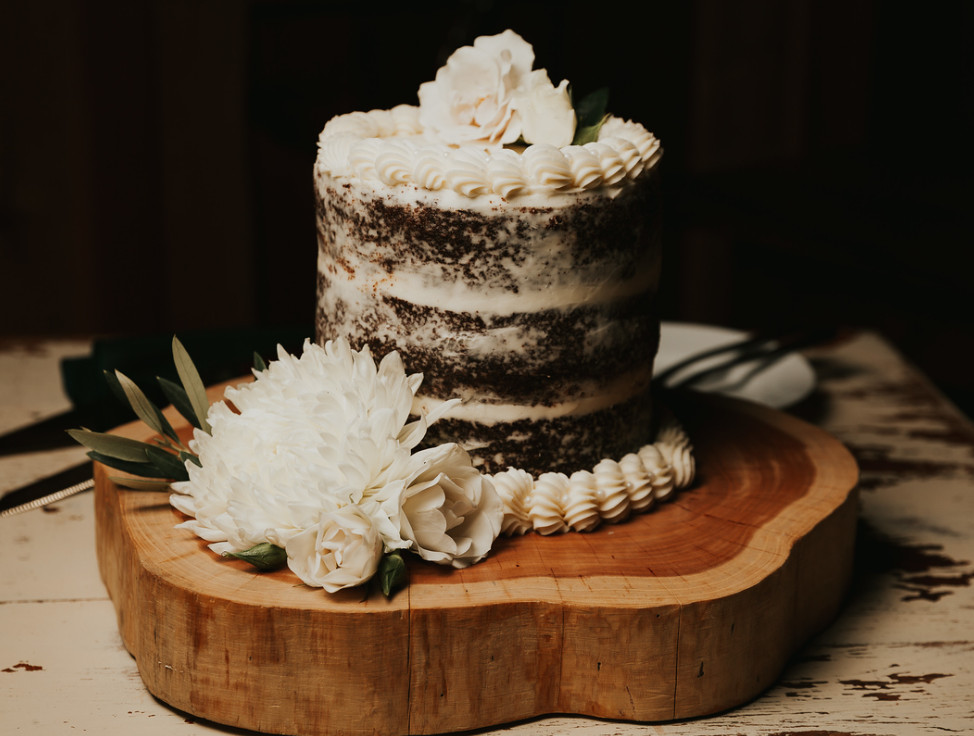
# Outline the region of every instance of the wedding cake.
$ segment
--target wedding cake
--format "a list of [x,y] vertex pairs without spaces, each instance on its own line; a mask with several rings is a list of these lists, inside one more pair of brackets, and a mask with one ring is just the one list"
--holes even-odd
[[575,111],[566,81],[555,87],[544,69],[533,69],[533,48],[512,30],[458,49],[430,82],[419,88],[419,105],[341,115],[328,122],[321,133],[314,170],[318,243],[317,341],[346,337],[356,349],[367,345],[376,356],[397,350],[405,364],[425,377],[413,405],[417,415],[433,410],[449,399],[460,398],[428,431],[430,442],[458,441],[483,472],[494,473],[513,467],[534,475],[591,468],[604,458],[620,458],[653,441],[656,430],[649,382],[660,335],[656,298],[660,271],[660,143],[644,126],[596,111]]

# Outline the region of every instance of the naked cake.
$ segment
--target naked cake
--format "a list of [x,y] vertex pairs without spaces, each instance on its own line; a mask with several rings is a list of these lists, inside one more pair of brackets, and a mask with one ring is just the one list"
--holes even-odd
[[428,431],[431,442],[456,441],[468,450],[485,473],[520,467],[533,475],[591,467],[604,458],[620,458],[653,440],[655,431],[650,382],[660,332],[656,299],[660,268],[660,142],[640,124],[607,115],[585,129],[571,105],[566,81],[555,87],[543,69],[534,70],[532,47],[510,30],[457,50],[433,81],[420,86],[419,105],[341,115],[329,121],[320,134],[314,171],[318,245],[317,342],[343,337],[379,356],[396,349],[409,369],[425,374],[414,408],[421,414],[454,397],[462,400]]

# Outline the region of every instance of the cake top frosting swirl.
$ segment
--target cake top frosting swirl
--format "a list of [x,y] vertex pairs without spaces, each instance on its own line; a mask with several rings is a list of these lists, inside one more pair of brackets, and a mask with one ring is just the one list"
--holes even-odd
[[640,124],[606,115],[594,140],[583,142],[576,136],[578,123],[566,80],[555,86],[544,69],[533,70],[534,49],[510,29],[495,36],[477,38],[473,45],[457,49],[433,80],[419,87],[419,106],[400,105],[391,109],[340,115],[329,121],[319,136],[316,171],[336,177],[435,191],[447,189],[470,198],[492,194],[508,199],[521,195],[550,191],[582,191],[614,186],[655,166],[662,152],[658,139]]

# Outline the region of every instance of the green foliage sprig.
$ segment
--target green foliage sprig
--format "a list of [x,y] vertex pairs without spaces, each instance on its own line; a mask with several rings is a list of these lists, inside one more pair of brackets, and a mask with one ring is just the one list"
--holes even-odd
[[597,141],[601,127],[608,118],[607,109],[609,92],[607,88],[600,88],[580,100],[577,104],[572,104],[575,110],[577,123],[574,137],[572,141],[573,145],[582,145],[586,143]]
[[[105,377],[112,391],[123,403],[128,403],[138,418],[158,434],[148,443],[109,433],[97,432],[84,428],[68,430],[68,434],[76,441],[89,449],[88,456],[95,461],[135,477],[110,476],[112,480],[120,485],[138,490],[164,490],[173,481],[189,480],[185,461],[195,462],[199,466],[199,459],[181,440],[169,421],[162,412],[131,379],[117,370],[113,372],[105,371]],[[174,336],[172,344],[172,352],[180,383],[157,377],[162,392],[175,408],[192,426],[208,433],[212,430],[206,419],[209,403],[203,382],[196,367],[182,343]]]
[[[97,462],[129,474],[129,476],[108,476],[116,484],[135,490],[165,491],[173,481],[189,480],[186,461],[200,465],[199,457],[184,444],[164,414],[131,379],[117,370],[112,372],[105,371],[105,377],[113,393],[123,403],[127,403],[139,418],[159,435],[147,443],[114,434],[94,431],[84,428],[68,430],[70,436],[89,450],[88,457]],[[212,433],[207,418],[209,403],[204,384],[196,367],[182,343],[174,336],[172,344],[173,357],[180,383],[157,377],[162,392],[181,416],[197,429]],[[283,549],[267,542],[242,552],[228,555],[247,561],[261,571],[273,570],[286,563],[286,555]],[[267,368],[265,361],[255,351],[254,367],[259,373]]]

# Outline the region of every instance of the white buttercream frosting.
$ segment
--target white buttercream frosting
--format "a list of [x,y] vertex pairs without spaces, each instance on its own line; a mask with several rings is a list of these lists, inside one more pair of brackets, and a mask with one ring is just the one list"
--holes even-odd
[[595,476],[591,472],[584,470],[579,470],[570,475],[564,503],[566,524],[574,531],[589,531],[598,526],[601,520],[600,510],[601,490],[598,486]]
[[505,511],[502,524],[502,534],[509,536],[517,536],[522,535],[531,530],[532,524],[530,513],[530,495],[534,486],[534,478],[524,470],[512,469],[496,477],[495,489],[502,500]]
[[595,466],[592,477],[598,490],[599,510],[602,520],[612,524],[621,521],[628,517],[631,505],[628,494],[626,480],[619,463],[610,459],[604,459]]
[[626,481],[630,502],[631,513],[641,513],[651,508],[655,500],[655,490],[654,485],[655,475],[648,471],[638,455],[633,453],[627,453],[619,462],[620,469]]
[[570,482],[565,474],[557,472],[548,472],[540,475],[534,484],[529,499],[529,514],[534,530],[543,535],[548,535],[568,531],[569,527],[565,517],[566,498]]
[[676,424],[668,423],[662,429],[655,445],[660,453],[673,471],[674,487],[686,487],[695,475],[695,463],[692,446],[687,435]]
[[620,460],[602,459],[591,472],[579,469],[570,476],[552,472],[541,474],[536,480],[523,470],[512,468],[489,476],[504,504],[503,534],[510,536],[523,534],[530,529],[545,535],[574,531],[592,531],[602,523],[617,523],[636,513],[646,513],[656,502],[668,499],[677,491],[689,487],[695,476],[695,461],[691,442],[683,427],[671,416],[667,416],[658,433],[655,442],[626,455]]
[[526,419],[533,421],[541,421],[570,416],[585,415],[610,408],[629,400],[633,400],[645,392],[651,380],[651,368],[625,374],[608,386],[585,386],[564,401],[547,404],[520,403],[492,401],[481,391],[477,396],[467,397],[460,392],[459,401],[452,399],[449,407],[442,409],[443,400],[423,395],[415,397],[413,404],[413,412],[420,415],[435,411],[450,418],[477,422],[486,426]]
[[394,187],[410,185],[430,191],[449,189],[469,199],[492,193],[507,199],[521,195],[554,192],[585,191],[618,184],[625,179],[633,179],[656,164],[661,154],[660,141],[640,124],[611,117],[604,123],[597,141],[580,145],[555,146],[548,144],[531,145],[524,148],[510,148],[478,142],[460,146],[445,144],[421,126],[418,106],[401,105],[389,110],[351,113],[335,117],[326,124],[319,137],[316,170],[337,179],[350,178],[379,183]]

